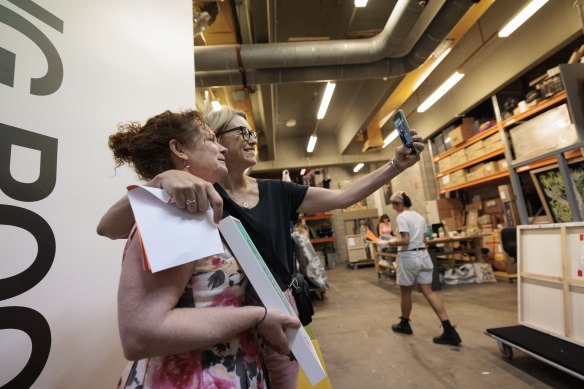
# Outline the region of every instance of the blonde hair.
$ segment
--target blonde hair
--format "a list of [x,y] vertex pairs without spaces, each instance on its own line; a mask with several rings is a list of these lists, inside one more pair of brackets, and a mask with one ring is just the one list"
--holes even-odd
[[216,135],[220,130],[226,130],[230,122],[237,116],[239,116],[247,120],[247,116],[244,112],[236,110],[226,106],[222,106],[218,111],[212,111],[207,114],[207,123]]

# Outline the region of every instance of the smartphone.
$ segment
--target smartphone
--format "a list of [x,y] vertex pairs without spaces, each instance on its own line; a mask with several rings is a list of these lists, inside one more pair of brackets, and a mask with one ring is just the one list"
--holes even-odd
[[404,146],[412,150],[411,155],[419,155],[418,151],[413,144],[411,132],[404,113],[400,108],[396,113],[391,116],[392,120],[398,132],[400,138]]

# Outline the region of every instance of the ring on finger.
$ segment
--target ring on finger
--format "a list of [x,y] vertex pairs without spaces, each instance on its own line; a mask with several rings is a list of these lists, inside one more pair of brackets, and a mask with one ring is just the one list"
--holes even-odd
[[185,202],[187,206],[190,206],[192,204],[195,206],[197,206],[197,200],[195,199],[191,200],[187,199]]

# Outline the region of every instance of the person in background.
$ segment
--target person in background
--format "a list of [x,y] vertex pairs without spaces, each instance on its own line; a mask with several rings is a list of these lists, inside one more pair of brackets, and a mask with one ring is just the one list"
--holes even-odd
[[392,239],[394,235],[392,227],[390,223],[390,219],[388,215],[387,214],[383,214],[380,218],[377,228],[378,237],[383,240],[388,240]]
[[292,233],[292,237],[296,246],[297,261],[304,266],[300,266],[302,271],[314,285],[321,289],[328,289],[327,276],[324,266],[319,258],[315,249],[310,240],[310,233],[304,217],[300,216],[296,224]]
[[[402,146],[397,148],[394,157],[382,167],[340,189],[335,190],[316,187],[309,187],[279,180],[257,179],[247,176],[246,171],[257,163],[257,133],[250,128],[245,113],[224,106],[220,110],[208,112],[207,120],[221,145],[228,149],[225,158],[229,174],[221,179],[214,187],[196,177],[179,170],[163,173],[147,184],[163,188],[176,199],[177,205],[191,212],[206,211],[213,204],[216,223],[221,216],[233,216],[240,220],[293,308],[298,313],[291,288],[293,279],[293,247],[289,224],[296,221],[299,213],[313,213],[348,207],[365,198],[393,178],[420,160],[418,155],[410,155],[411,150]],[[124,197],[111,207],[101,220],[97,229],[98,234],[114,239],[124,237],[133,223],[133,216],[128,199]],[[296,362],[267,348],[269,373],[274,387],[296,389],[299,368]],[[421,137],[412,131],[415,147],[421,152],[424,147]],[[192,199],[189,204],[184,199]]]
[[[290,353],[285,332],[286,327],[298,328],[300,324],[297,318],[265,307],[246,305],[246,289],[248,281],[236,260],[229,251],[155,273],[144,271],[138,231],[134,228],[129,237],[124,254],[118,292],[118,315],[119,329],[124,355],[130,361],[118,383],[118,388],[198,388],[219,387],[242,388],[266,388],[266,376],[259,349],[256,331],[273,347],[286,355]],[[151,179],[163,171],[177,169],[213,183],[227,174],[225,159],[226,149],[216,142],[216,137],[205,123],[202,115],[194,110],[177,113],[166,111],[148,120],[144,126],[134,122],[120,125],[117,132],[109,137],[109,146],[112,150],[118,167],[124,163],[132,165],[140,178]],[[192,244],[198,244],[195,236]]]
[[411,200],[406,192],[398,191],[392,195],[390,200],[393,208],[398,213],[397,220],[398,240],[387,244],[398,248],[398,253],[396,275],[396,283],[400,286],[401,300],[401,315],[399,323],[392,325],[392,331],[412,335],[413,331],[410,325],[410,316],[412,308],[412,293],[413,287],[417,283],[422,293],[442,323],[443,333],[433,338],[434,343],[456,345],[460,345],[461,339],[457,331],[451,324],[447,315],[444,305],[438,296],[433,292],[431,287],[433,270],[433,264],[430,256],[425,247],[426,222],[422,215],[409,209],[412,205]]

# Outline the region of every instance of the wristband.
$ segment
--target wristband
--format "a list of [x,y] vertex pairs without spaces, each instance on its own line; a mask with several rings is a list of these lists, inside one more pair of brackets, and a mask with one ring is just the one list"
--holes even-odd
[[264,306],[265,311],[263,316],[260,320],[256,325],[256,328],[264,321],[267,316],[267,308]]

